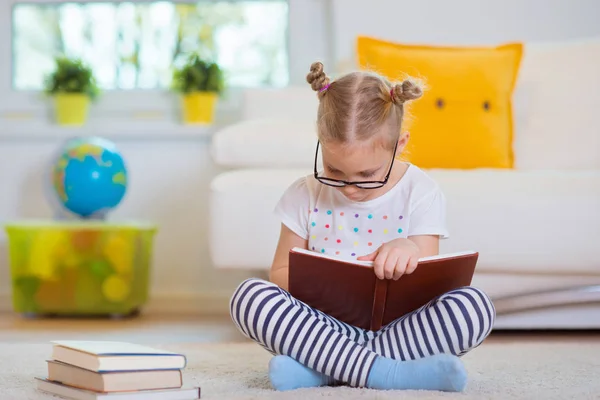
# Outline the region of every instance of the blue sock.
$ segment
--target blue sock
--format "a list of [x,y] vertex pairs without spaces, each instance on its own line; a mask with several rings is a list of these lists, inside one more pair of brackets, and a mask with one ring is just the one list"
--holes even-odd
[[269,376],[274,389],[282,391],[291,390],[301,388],[325,386],[334,384],[335,380],[319,372],[313,370],[301,364],[289,356],[278,355],[272,358],[269,365]]
[[405,361],[400,361],[379,356],[375,360],[368,376],[367,383],[368,388],[384,390],[433,390],[455,392],[461,392],[466,385],[467,375],[461,360],[456,356],[445,354],[440,354],[421,359]]

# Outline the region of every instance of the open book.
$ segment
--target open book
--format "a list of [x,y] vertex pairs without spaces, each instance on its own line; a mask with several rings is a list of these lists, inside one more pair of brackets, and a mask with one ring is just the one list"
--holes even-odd
[[398,280],[379,280],[375,274],[372,262],[339,259],[334,257],[299,248],[293,248],[289,254],[289,292],[295,298],[343,322],[365,329],[375,331],[410,312],[426,304],[436,297],[454,289],[470,285],[475,269],[479,254],[474,251],[439,255],[420,259],[417,269],[411,274],[404,275]]

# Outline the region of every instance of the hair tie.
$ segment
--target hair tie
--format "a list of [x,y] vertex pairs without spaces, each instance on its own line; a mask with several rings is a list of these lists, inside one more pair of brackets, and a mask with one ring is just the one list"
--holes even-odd
[[394,88],[392,87],[390,91],[390,94],[392,103],[395,103],[394,94]]
[[319,90],[319,92],[322,92],[326,90],[330,87],[330,84],[328,84],[326,85]]

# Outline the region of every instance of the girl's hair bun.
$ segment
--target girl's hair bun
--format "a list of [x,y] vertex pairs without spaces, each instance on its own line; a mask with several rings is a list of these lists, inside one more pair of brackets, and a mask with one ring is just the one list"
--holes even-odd
[[324,68],[322,62],[315,62],[310,66],[310,71],[307,75],[306,80],[310,84],[312,89],[316,91],[320,92],[329,85],[330,81],[329,77],[324,73]]
[[423,93],[421,86],[415,82],[411,80],[405,80],[400,84],[396,84],[392,89],[392,101],[397,104],[402,104],[408,101],[420,98]]

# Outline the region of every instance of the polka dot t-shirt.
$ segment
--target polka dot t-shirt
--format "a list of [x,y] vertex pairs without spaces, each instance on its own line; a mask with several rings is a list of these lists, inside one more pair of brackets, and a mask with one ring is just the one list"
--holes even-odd
[[438,185],[423,171],[410,163],[407,171],[396,185],[380,197],[364,202],[355,202],[348,199],[336,188],[321,184],[311,175],[296,180],[284,193],[275,210],[283,224],[302,238],[308,239],[308,249],[346,259],[353,259],[373,252],[384,243],[395,239],[418,235],[438,235],[442,238],[448,238],[446,223],[446,200]]

